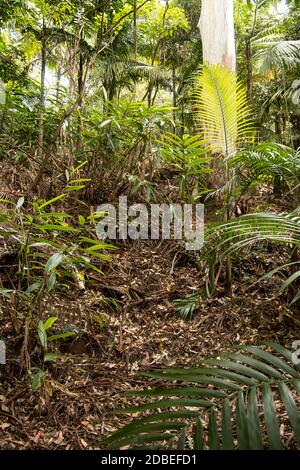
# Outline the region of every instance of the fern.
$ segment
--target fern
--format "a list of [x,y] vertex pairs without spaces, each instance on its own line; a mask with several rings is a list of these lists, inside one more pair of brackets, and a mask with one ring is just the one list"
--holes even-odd
[[[299,410],[300,374],[296,365],[299,361],[296,354],[273,342],[266,342],[264,346],[237,346],[234,352],[221,353],[201,362],[197,368],[166,369],[142,374],[157,381],[167,382],[165,386],[128,394],[147,401],[115,412],[136,415],[146,413],[104,439],[101,444],[110,448],[121,448],[125,446],[132,448],[139,446],[155,448],[159,445],[169,449],[182,449],[192,447],[197,450],[209,449],[213,450],[217,449],[228,450],[234,449],[249,450],[257,450],[266,448],[279,450],[285,448],[281,437],[280,426],[284,415],[289,422],[296,444],[300,449],[300,414]],[[265,346],[273,349],[272,353],[268,352]]]

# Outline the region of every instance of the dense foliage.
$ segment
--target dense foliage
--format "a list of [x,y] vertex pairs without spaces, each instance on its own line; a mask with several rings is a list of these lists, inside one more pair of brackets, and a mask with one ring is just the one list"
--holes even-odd
[[[186,321],[196,315],[199,301],[235,295],[236,263],[258,250],[262,256],[279,246],[284,248],[271,270],[257,277],[257,283],[274,277],[279,285],[277,293],[296,317],[299,308],[300,246],[300,5],[298,0],[234,0],[237,66],[236,73],[221,64],[203,63],[201,38],[198,27],[201,0],[86,0],[5,0],[0,3],[0,297],[3,301],[3,319],[9,319],[15,334],[22,337],[19,361],[21,371],[29,377],[33,392],[44,394],[53,363],[64,358],[57,353],[56,344],[75,334],[72,329],[54,331],[60,318],[45,315],[45,305],[71,291],[84,292],[94,272],[102,276],[104,267],[110,262],[115,247],[97,238],[95,226],[104,215],[97,212],[96,204],[115,201],[124,193],[133,202],[170,204],[205,203],[206,209],[205,248],[193,255],[203,283],[186,298],[172,299],[171,312]],[[283,448],[278,409],[285,408],[294,448],[300,445],[299,390],[299,371],[288,350],[276,343],[268,343],[275,350],[271,353],[263,347],[250,346],[206,360],[197,368],[177,368],[149,372],[147,376],[163,381],[176,382],[176,386],[154,388],[136,393],[139,398],[164,398],[124,409],[126,413],[148,412],[145,416],[115,432],[101,445],[140,447],[144,445],[177,448],[244,449]],[[123,299],[108,297],[100,300],[117,311]],[[101,330],[106,321],[100,314],[93,319]],[[171,268],[173,274],[182,245],[180,241]]]

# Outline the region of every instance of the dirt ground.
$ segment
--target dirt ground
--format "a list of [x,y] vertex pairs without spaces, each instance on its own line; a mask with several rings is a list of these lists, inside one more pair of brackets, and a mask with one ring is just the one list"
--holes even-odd
[[[40,392],[33,393],[29,378],[20,367],[20,354],[22,335],[17,338],[5,313],[10,306],[4,301],[1,307],[3,318],[0,325],[0,336],[5,339],[7,347],[7,365],[0,365],[0,449],[97,449],[99,439],[125,422],[128,418],[111,414],[112,410],[130,403],[121,393],[145,387],[149,381],[136,373],[164,366],[180,366],[195,365],[199,359],[225,348],[232,344],[258,344],[265,339],[273,339],[291,348],[292,341],[300,338],[300,312],[292,312],[283,299],[273,297],[281,280],[268,279],[246,290],[259,276],[273,268],[278,260],[278,252],[252,254],[234,264],[234,290],[232,298],[226,297],[221,287],[214,299],[203,298],[191,320],[183,321],[174,310],[173,300],[185,297],[204,286],[205,276],[197,258],[185,252],[174,242],[136,241],[119,245],[110,262],[104,266],[104,275],[88,275],[85,292],[66,290],[45,305],[45,317],[58,316],[61,326],[71,326],[77,334],[60,345],[60,350],[64,355],[64,360],[49,364],[47,377]],[[101,300],[108,297],[118,300],[119,308],[111,307]],[[33,353],[32,361],[34,366],[35,357]]]

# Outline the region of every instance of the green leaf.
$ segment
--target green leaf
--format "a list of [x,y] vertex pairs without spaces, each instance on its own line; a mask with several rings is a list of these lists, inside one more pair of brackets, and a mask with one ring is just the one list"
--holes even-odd
[[186,428],[183,428],[180,435],[177,447],[178,450],[183,450],[185,449],[186,439],[187,435]]
[[51,257],[47,262],[45,266],[45,273],[48,273],[57,267],[62,261],[64,257],[65,256],[61,253],[55,253],[55,254],[51,256]]
[[46,355],[45,353],[44,359],[44,363],[58,360],[63,359],[64,357],[63,355],[54,353],[47,353]]
[[263,442],[260,429],[259,420],[258,409],[258,405],[256,393],[256,388],[252,387],[250,391],[248,404],[247,411],[247,419],[248,429],[249,443],[251,450],[263,450]]
[[117,413],[135,413],[139,411],[143,411],[148,410],[159,408],[163,409],[164,408],[179,406],[184,407],[207,408],[213,406],[213,403],[207,400],[180,399],[176,400],[162,400],[157,402],[153,402],[123,409],[118,409],[114,411]]
[[86,222],[84,217],[82,215],[78,215],[80,216],[78,217],[80,225],[83,225],[81,226],[85,225],[85,221]]
[[194,373],[192,369],[189,374],[179,376],[175,374],[164,373],[164,374],[154,372],[144,373],[141,374],[148,377],[160,378],[162,380],[179,380],[189,382],[193,382],[197,383],[214,385],[223,389],[233,390],[234,391],[238,391],[243,390],[241,386],[230,381],[217,378],[213,377],[206,376],[199,374]]
[[59,225],[44,223],[46,224],[41,225],[37,224],[38,225],[34,225],[34,229],[35,228],[43,232],[44,231],[60,231],[69,233],[73,233],[78,232],[78,230],[67,225]]
[[63,333],[55,334],[50,336],[47,338],[48,342],[56,341],[57,340],[66,338],[74,335],[74,333],[72,332],[65,332]]
[[41,387],[45,378],[45,374],[46,375],[44,371],[40,369],[38,369],[38,370],[34,375],[32,378],[31,385],[32,383],[32,388],[33,392],[37,392]]
[[250,352],[263,359],[267,362],[271,363],[276,369],[280,369],[293,377],[297,377],[299,375],[298,374],[295,369],[294,369],[287,364],[282,360],[270,353],[260,348],[252,346],[241,346],[237,349]]
[[237,409],[237,433],[239,446],[240,450],[250,450],[249,441],[246,410],[243,393],[239,392],[238,396]]
[[300,415],[299,410],[296,405],[292,395],[289,389],[285,383],[279,381],[279,389],[282,400],[286,408],[290,422],[292,426],[294,433],[295,439],[300,447]]
[[263,381],[267,381],[269,380],[268,376],[263,374],[266,374],[267,374],[276,379],[282,380],[284,377],[281,373],[272,367],[262,362],[242,354],[226,353],[221,353],[222,356],[225,356],[235,360],[243,362],[263,372],[261,375],[261,380]]
[[192,397],[201,396],[219,398],[225,398],[228,396],[225,392],[217,390],[208,389],[195,387],[183,387],[179,388],[167,388],[153,389],[137,392],[130,392],[123,394],[126,396],[152,397],[160,397],[169,396],[167,397],[176,396],[187,396]]
[[22,197],[17,201],[16,208],[16,210],[19,210],[23,205],[25,201],[25,199],[26,198]]
[[11,297],[10,293],[11,295],[14,291],[15,290],[4,288],[0,288],[0,295],[1,295],[5,297],[9,298]]
[[70,186],[67,186],[66,189],[68,192],[77,191],[78,191],[85,188],[85,185],[74,185]]
[[204,450],[204,446],[203,429],[202,424],[200,416],[197,420],[195,428],[194,439],[194,449],[200,451]]
[[46,283],[48,291],[49,292],[51,292],[53,289],[55,285],[56,281],[56,277],[57,277],[55,272],[51,272],[49,277],[46,279]]
[[220,449],[220,445],[217,426],[217,422],[216,411],[214,407],[213,406],[210,410],[209,422],[208,429],[208,445],[210,450],[218,450]]
[[39,281],[36,282],[27,288],[25,292],[26,294],[30,294],[35,291],[40,289],[43,285],[43,283]]
[[44,325],[42,320],[41,319],[38,323],[38,330],[37,328],[38,333],[38,337],[43,348],[46,349],[47,347],[47,335],[45,330]]
[[264,410],[265,419],[269,441],[269,446],[271,450],[283,450],[283,445],[281,441],[279,424],[277,418],[276,408],[273,397],[270,385],[265,383],[264,382],[262,389],[262,395]]
[[65,197],[66,195],[67,194],[62,194],[58,196],[57,196],[54,198],[43,203],[42,205],[38,206],[38,208],[40,211],[49,205],[50,205],[59,200]]
[[222,423],[221,427],[222,431],[222,450],[233,450],[234,448],[234,442],[232,429],[231,414],[230,404],[228,399],[226,398],[223,403],[222,412]]
[[44,329],[46,331],[59,319],[56,317],[50,317],[43,323]]

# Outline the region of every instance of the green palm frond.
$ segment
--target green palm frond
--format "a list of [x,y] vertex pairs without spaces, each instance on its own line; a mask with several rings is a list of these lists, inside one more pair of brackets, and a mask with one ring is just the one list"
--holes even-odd
[[[229,255],[251,248],[258,243],[265,242],[269,242],[288,245],[296,247],[300,247],[300,214],[298,209],[294,213],[285,215],[270,213],[261,213],[245,215],[210,228],[206,232],[206,250],[205,255],[209,268],[210,274],[209,279],[213,282],[213,274],[217,262]],[[284,269],[293,267],[294,271],[282,285],[279,291],[280,294],[299,280],[300,272],[295,270],[300,261],[280,266],[264,276],[264,278],[273,276]],[[291,302],[294,303],[300,299],[300,290]]]
[[255,67],[258,74],[264,75],[283,67],[290,68],[294,68],[300,64],[300,40],[288,41],[273,41],[268,37],[265,38],[260,38],[253,42],[253,46],[256,50],[254,57]]
[[199,297],[199,292],[197,292],[190,295],[185,298],[179,299],[174,300],[173,303],[176,311],[182,319],[186,320],[187,319],[192,317],[198,306],[198,302],[197,301]]
[[181,171],[187,166],[194,167],[208,162],[210,159],[205,156],[208,150],[205,146],[205,142],[199,139],[198,135],[194,136],[190,136],[186,134],[179,136],[169,132],[162,135],[160,140],[156,141],[161,147],[162,154],[166,161],[177,169]]
[[[167,382],[163,386],[129,394],[145,402],[116,412],[140,416],[102,441],[102,445],[115,449],[130,447],[156,448],[161,445],[166,449],[228,450],[237,449],[243,450],[284,449],[285,443],[280,431],[280,426],[284,420],[286,425],[293,434],[294,445],[300,447],[300,411],[299,407],[300,391],[300,374],[296,364],[300,362],[298,355],[276,343],[270,342],[261,347],[249,346],[238,346],[234,352],[221,353],[201,362],[197,368],[165,369],[142,374],[159,382]],[[266,348],[273,348],[271,353]]]
[[229,155],[234,152],[241,143],[248,138],[253,138],[253,127],[251,119],[251,112],[247,102],[247,94],[243,85],[237,82],[236,75],[228,69],[219,65],[206,65],[203,66],[200,74],[196,77],[195,106],[196,116],[205,138],[209,143],[213,151],[220,152],[224,155]]
[[240,249],[248,247],[260,241],[272,241],[277,243],[290,244],[300,244],[300,216],[295,214],[285,215],[270,213],[256,213],[242,216],[238,218],[220,224],[207,230],[206,237],[208,247],[208,251],[216,252],[216,247],[219,247],[219,251],[222,256],[238,251]]
[[300,153],[287,146],[277,143],[261,143],[253,149],[240,151],[228,158],[228,165],[238,171],[243,175],[243,184],[248,186],[253,183],[269,182],[273,183],[275,178],[280,178],[281,181],[284,181],[288,188],[291,190],[299,185],[300,175]]

